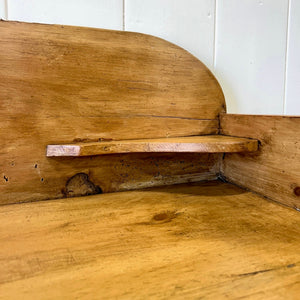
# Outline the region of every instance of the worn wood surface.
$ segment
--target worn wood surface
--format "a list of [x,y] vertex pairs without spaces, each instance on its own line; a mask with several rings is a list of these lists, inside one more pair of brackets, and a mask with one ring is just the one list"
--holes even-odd
[[240,154],[226,154],[222,166],[222,172],[228,180],[289,206],[300,210],[300,117],[266,116],[236,115],[223,115],[221,118],[221,130],[223,134],[260,139],[259,151],[254,153]]
[[[216,179],[218,173],[220,168],[219,164],[220,160],[219,154],[194,154],[188,153],[174,154],[160,154],[156,153],[140,154],[131,154],[104,156],[87,157],[51,158],[45,159],[46,155],[45,146],[38,149],[41,154],[38,158],[32,157],[32,153],[28,150],[25,157],[22,159],[8,161],[3,172],[3,178],[1,182],[0,204],[14,203],[28,201],[33,201],[66,197],[70,197],[90,194],[90,185],[98,186],[104,193],[177,183],[193,182],[203,180]],[[74,188],[69,188],[69,182],[79,176],[75,184],[76,188],[76,193],[70,192]],[[24,169],[20,168],[22,161]],[[84,180],[88,175],[88,181]]]
[[300,289],[300,217],[299,213],[229,184],[213,182],[199,184],[179,185],[136,191],[98,195],[86,197],[4,206],[0,207],[0,262],[0,299],[89,299],[93,298],[110,299],[201,299],[299,299]]
[[[92,161],[88,159],[68,161],[55,161],[45,158],[45,149],[48,144],[62,144],[78,142],[96,142],[100,139],[130,139],[175,137],[218,133],[218,115],[225,107],[222,91],[212,74],[201,62],[181,48],[158,38],[137,33],[52,25],[31,24],[0,21],[0,48],[6,50],[0,51],[0,132],[1,146],[0,175],[0,203],[9,203],[63,197],[62,189],[70,178],[79,173],[87,173],[96,185],[101,186],[105,192],[134,188],[139,185],[186,182],[198,178],[211,178],[216,168],[216,158],[193,156],[184,157],[175,155],[169,162],[164,162],[167,156],[138,156],[108,157]],[[168,163],[171,168],[164,169]],[[126,164],[126,173],[122,172]]]
[[212,153],[235,152],[247,152],[256,151],[258,148],[258,141],[253,139],[249,139],[226,136],[218,135],[208,135],[206,136],[199,136],[175,138],[151,139],[130,140],[87,143],[82,143],[66,145],[48,145],[46,154],[48,157],[59,156],[86,156],[110,154],[121,153],[169,152],[175,152],[173,153],[184,152]]

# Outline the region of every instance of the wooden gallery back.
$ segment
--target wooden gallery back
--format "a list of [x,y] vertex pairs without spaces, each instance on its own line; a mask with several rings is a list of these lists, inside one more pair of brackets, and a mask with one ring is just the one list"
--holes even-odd
[[217,134],[219,129],[218,115],[224,111],[224,98],[220,87],[208,69],[194,57],[182,49],[163,40],[142,34],[84,28],[1,22],[1,53],[0,83],[1,87],[1,140],[5,143],[2,149],[1,170],[6,179],[1,182],[2,203],[50,199],[64,197],[66,181],[76,174],[85,172],[91,181],[105,192],[133,189],[138,187],[194,181],[216,178],[216,155],[135,155],[101,157],[49,159],[45,155],[45,149],[48,144],[84,142],[97,142],[101,140],[119,140],[176,137],[200,135]]
[[206,66],[182,48],[156,37],[136,33],[77,27],[0,21],[0,135],[2,146],[0,152],[0,208],[0,299],[34,298],[91,299],[127,299],[206,298],[296,299],[300,294],[300,117],[232,115],[226,113],[225,102],[221,87]]

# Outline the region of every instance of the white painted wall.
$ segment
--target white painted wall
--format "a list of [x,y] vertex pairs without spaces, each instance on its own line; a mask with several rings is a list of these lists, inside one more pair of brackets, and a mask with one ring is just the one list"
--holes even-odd
[[217,2],[216,15],[218,20],[216,24],[216,56],[214,69],[217,76],[220,81],[224,91],[229,111],[250,114],[260,113],[279,114],[283,114],[283,105],[285,85],[285,73],[287,29],[288,0],[228,0]]
[[286,95],[286,100],[284,103],[285,107],[284,114],[291,115],[300,114],[300,0],[291,0],[290,5],[290,11],[289,15],[290,19],[288,31],[287,57]]
[[123,26],[123,4],[121,0],[6,0],[8,7],[8,19],[29,22],[45,23],[69,25],[73,25],[104,28],[111,29],[122,30]]
[[6,1],[4,0],[0,0],[0,19],[6,19],[7,15],[6,17],[7,12],[6,5]]
[[125,30],[145,33],[160,37],[172,42],[184,48],[199,58],[212,70],[213,65],[214,41],[215,4],[215,0],[190,0],[186,1],[182,0],[152,0],[148,1],[134,0],[127,0],[125,3]]
[[300,0],[144,0],[0,0],[0,18],[31,22],[64,24],[133,31],[156,35],[177,44],[191,52],[208,66],[217,77],[221,84],[226,98],[228,112],[233,113],[258,114],[277,114],[300,115]]

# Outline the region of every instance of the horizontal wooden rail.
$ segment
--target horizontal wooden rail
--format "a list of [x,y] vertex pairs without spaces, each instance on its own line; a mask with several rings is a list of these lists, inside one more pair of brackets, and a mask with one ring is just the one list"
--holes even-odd
[[208,136],[198,136],[174,138],[146,139],[134,140],[124,140],[87,143],[83,143],[60,145],[48,145],[46,154],[48,157],[61,156],[65,157],[72,156],[88,156],[123,153],[134,153],[157,152],[184,152],[207,153],[245,152],[254,151],[258,150],[258,140],[236,137],[217,135],[210,135]]

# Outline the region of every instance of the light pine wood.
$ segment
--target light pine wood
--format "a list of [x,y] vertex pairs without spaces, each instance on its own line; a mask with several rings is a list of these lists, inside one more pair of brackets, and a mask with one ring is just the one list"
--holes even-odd
[[[79,192],[74,194],[69,192],[68,183],[70,179],[79,174],[87,174],[90,182],[97,186],[99,186],[104,193],[128,190],[161,185],[177,183],[193,182],[204,180],[216,179],[220,168],[219,164],[220,160],[219,154],[196,154],[192,153],[166,154],[153,153],[143,154],[130,154],[88,157],[84,158],[80,157],[62,157],[58,159],[46,158],[45,146],[39,146],[38,151],[42,154],[37,157],[32,157],[32,153],[29,148],[24,154],[23,159],[11,160],[5,164],[6,168],[1,170],[2,174],[0,204],[14,203],[28,201],[34,201],[66,197],[79,196]],[[18,168],[23,161],[25,169]],[[82,190],[82,196],[86,192]],[[77,186],[82,185],[79,181]]]
[[4,206],[0,207],[0,258],[1,262],[0,275],[0,299],[7,299],[171,299],[298,299],[300,292],[300,242],[299,213],[229,184],[214,182],[208,183],[172,186],[146,190],[116,193],[61,200]]
[[228,135],[232,135],[259,139],[260,142],[259,151],[247,154],[226,154],[222,166],[222,172],[226,179],[239,185],[250,189],[261,194],[298,210],[300,210],[300,117],[266,116],[236,115],[222,115],[221,120],[221,133]]
[[65,145],[48,145],[46,154],[48,157],[63,156],[86,156],[110,154],[120,153],[155,152],[190,152],[211,153],[234,152],[245,152],[256,151],[258,148],[258,140],[241,138],[218,135],[214,135],[212,136],[199,136],[175,138],[153,139],[115,141],[92,143],[84,143]]
[[111,140],[175,137],[218,133],[218,114],[226,109],[223,94],[217,81],[208,69],[197,59],[181,48],[156,37],[135,33],[75,27],[7,22],[0,21],[0,48],[5,50],[0,52],[0,138],[2,142],[0,166],[1,171],[0,190],[0,203],[14,203],[18,201],[31,201],[64,197],[66,183],[77,174],[84,173],[89,176],[89,180],[106,192],[170,183],[176,183],[215,178],[218,168],[218,156],[194,156],[136,155],[100,158],[56,161],[47,159],[45,155],[45,147],[50,144],[66,144],[80,142],[95,142],[99,140]]

